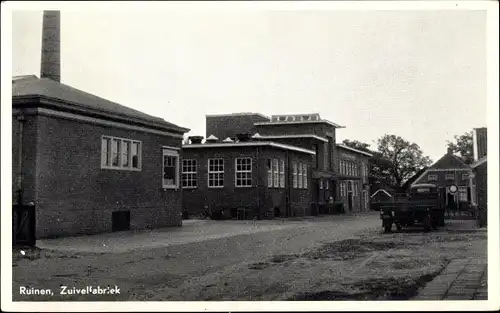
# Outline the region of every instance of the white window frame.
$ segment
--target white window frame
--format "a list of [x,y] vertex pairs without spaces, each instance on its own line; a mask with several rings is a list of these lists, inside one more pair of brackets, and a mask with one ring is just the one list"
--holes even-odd
[[462,180],[469,180],[469,173],[462,173]]
[[279,161],[279,182],[280,188],[285,188],[285,161],[281,159]]
[[[198,168],[196,159],[183,159],[182,162],[182,178],[181,180],[182,184],[182,188],[188,189],[197,188],[198,184],[197,183],[198,179],[197,170]],[[190,169],[186,172],[185,169]]]
[[[179,188],[180,180],[180,162],[179,151],[165,148],[162,148],[162,175],[161,173],[162,181],[162,187],[165,189],[177,189]],[[164,162],[166,156],[173,157],[175,158],[175,166],[174,164],[175,172],[175,183],[173,184],[166,184],[164,178],[164,171],[165,167]]]
[[321,179],[319,179],[319,189],[322,190],[323,190],[324,186],[323,180]]
[[[209,158],[207,161],[207,187],[210,188],[224,188],[225,170],[225,163],[223,158]],[[210,170],[210,162],[213,161],[217,161],[218,166],[222,165],[222,170]],[[218,185],[216,186],[210,183],[213,182],[219,181],[222,180],[222,185]],[[213,174],[215,178],[214,179],[210,179],[210,174]]]
[[353,185],[352,181],[347,181],[347,193],[353,193]]
[[308,166],[307,164],[303,164],[303,188],[306,189],[308,188]]
[[468,200],[468,192],[467,186],[459,186],[458,189],[458,201],[461,202],[467,202]]
[[329,179],[325,180],[325,189],[328,190],[329,190],[329,180],[327,180]]
[[303,187],[303,172],[302,163],[298,163],[298,186],[296,186],[300,189],[304,188]]
[[341,181],[340,184],[340,192],[342,197],[345,197],[346,195],[346,185],[345,181]]
[[[239,157],[235,158],[235,187],[240,188],[248,188],[253,186],[253,179],[252,175],[253,165],[252,163],[253,161],[251,157]],[[250,169],[242,169],[238,170],[238,161],[249,161],[249,163]],[[238,174],[242,174],[246,178],[240,178],[241,181],[239,185],[238,183]],[[250,180],[250,185],[246,184],[247,180]],[[245,184],[242,184],[243,181],[245,181]],[[249,164],[244,164],[247,165]]]
[[437,174],[428,174],[427,181],[437,181]]
[[268,169],[267,174],[268,172],[268,187],[271,188],[273,187],[273,176],[272,163],[273,163],[272,159],[267,159],[268,164],[267,162]]
[[[123,170],[128,171],[142,171],[142,142],[137,140],[133,140],[128,138],[123,138],[105,135],[101,135],[101,169]],[[118,159],[118,165],[112,165],[112,157],[113,153],[112,151],[113,141],[118,141],[118,149],[117,153]],[[134,144],[138,144],[138,158],[137,167],[133,167],[132,156],[132,148]],[[124,148],[127,142],[129,143],[128,147],[127,156],[127,165],[124,165]],[[106,150],[105,152],[103,144],[105,140],[107,140]]]
[[297,188],[298,182],[297,183],[298,178],[297,167],[298,166],[296,162],[294,162],[292,163],[293,171],[293,188]]
[[455,174],[453,173],[447,173],[449,174],[445,174],[445,180],[455,180]]
[[277,158],[273,158],[272,161],[273,179],[273,187],[275,188],[279,188],[279,161]]

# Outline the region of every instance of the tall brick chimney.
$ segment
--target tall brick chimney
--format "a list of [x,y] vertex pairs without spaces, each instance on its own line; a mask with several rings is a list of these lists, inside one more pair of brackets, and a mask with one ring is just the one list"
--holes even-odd
[[41,62],[41,69],[40,78],[49,78],[60,83],[60,11],[43,11],[43,17],[42,41]]

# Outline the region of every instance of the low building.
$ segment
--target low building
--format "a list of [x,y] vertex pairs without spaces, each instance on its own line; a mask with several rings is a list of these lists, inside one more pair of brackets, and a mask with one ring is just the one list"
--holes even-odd
[[189,215],[200,215],[206,212],[217,212],[224,211],[226,216],[232,218],[253,218],[262,219],[277,216],[287,217],[311,215],[311,162],[315,152],[307,149],[275,142],[240,137],[236,142],[229,138],[221,140],[214,136],[210,136],[205,143],[201,143],[201,137],[191,137],[191,143],[183,146],[182,175],[182,184],[184,191],[184,206]]
[[[446,154],[428,168],[424,170],[422,174],[417,177],[411,185],[430,183],[436,185],[441,189],[445,189],[447,207],[451,209],[455,209],[459,207],[467,207],[471,202],[471,193],[470,176],[472,172],[471,167],[460,158],[452,153],[451,149],[448,148],[448,150]],[[457,187],[457,192],[453,190],[452,186]]]
[[[44,45],[57,50],[44,49],[42,55],[42,67],[41,78],[34,76],[15,77],[12,81],[13,205],[33,205],[35,209],[36,237],[40,238],[82,234],[89,234],[130,229],[138,229],[181,225],[182,200],[179,167],[183,134],[190,130],[60,83],[59,68],[59,12],[44,12]],[[48,65],[45,61],[56,62]]]
[[[291,209],[286,209],[288,201],[293,204],[295,200],[288,200],[286,196],[279,198],[280,204],[275,200],[271,206],[285,207],[280,215],[289,216],[307,214],[315,215],[320,213],[321,204],[332,203],[336,201],[344,203],[345,211],[352,212],[369,211],[368,160],[371,154],[335,143],[337,129],[342,127],[330,121],[321,118],[319,114],[307,114],[275,115],[268,117],[258,113],[236,113],[234,114],[207,115],[206,119],[207,131],[207,140],[205,144],[185,145],[186,155],[192,155],[194,149],[201,151],[216,151],[221,156],[228,152],[228,160],[236,158],[238,152],[231,152],[228,143],[239,144],[238,149],[245,146],[252,146],[256,147],[260,144],[265,144],[269,147],[286,147],[291,155],[297,154],[299,150],[303,155],[308,153],[307,160],[303,160],[301,164],[307,164],[308,186],[308,197],[309,208],[303,213],[298,213]],[[293,191],[295,184],[293,178],[293,166],[289,167],[291,162],[285,161],[284,165],[286,173],[292,176],[290,185]],[[190,212],[198,212],[203,209],[200,205],[196,206],[195,201],[186,202],[186,209]],[[247,134],[252,137],[250,142],[242,142],[238,134]],[[214,192],[201,189],[193,194],[201,194],[206,193],[217,194]],[[185,200],[189,201],[190,195],[185,192]],[[297,175],[300,175],[300,165],[297,170]],[[288,196],[293,198],[293,192]],[[258,177],[259,182],[264,178]],[[213,145],[215,140],[218,145]],[[291,178],[286,178],[287,183]],[[216,200],[210,200],[210,204]]]

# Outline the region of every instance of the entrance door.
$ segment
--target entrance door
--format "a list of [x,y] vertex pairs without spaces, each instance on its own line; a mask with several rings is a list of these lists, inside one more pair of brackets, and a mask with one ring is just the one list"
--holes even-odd
[[112,212],[112,230],[113,232],[118,231],[125,231],[130,229],[130,211],[114,211],[116,212]]
[[455,195],[450,193],[447,193],[447,205],[448,209],[452,210],[456,210],[457,208],[455,199]]
[[353,208],[353,194],[354,193],[350,192],[348,194],[348,208],[349,212],[352,212]]

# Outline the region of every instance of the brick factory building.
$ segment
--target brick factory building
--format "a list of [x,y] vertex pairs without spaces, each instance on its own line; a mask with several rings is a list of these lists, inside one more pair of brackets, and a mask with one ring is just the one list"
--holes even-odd
[[[201,144],[203,137],[190,137],[197,142],[184,145],[183,178],[185,209],[193,215],[207,209],[212,211],[224,207],[233,213],[247,204],[253,206],[250,211],[259,213],[261,217],[268,217],[273,212],[279,211],[279,216],[313,215],[321,213],[321,204],[343,202],[345,211],[352,212],[369,211],[368,160],[371,154],[335,143],[337,129],[343,127],[329,121],[321,119],[319,114],[285,115],[276,115],[268,117],[258,113],[236,113],[238,114],[206,115],[206,142]],[[238,176],[243,174],[236,167],[242,162],[252,163],[252,183],[247,186],[238,186]],[[210,175],[216,175],[209,166],[214,166],[217,158],[222,159],[225,165],[221,172],[225,177],[223,186],[210,185]],[[277,182],[273,181],[275,175],[283,178]],[[256,200],[249,201],[251,195],[257,195]],[[192,177],[196,177],[196,183],[188,182]],[[307,179],[306,187],[301,179]],[[279,193],[275,188],[284,189]]]
[[35,207],[36,237],[41,238],[67,235],[88,234],[128,229],[138,229],[181,225],[182,200],[179,167],[183,134],[190,130],[154,117],[60,83],[59,44],[59,12],[44,11],[41,77],[31,76],[14,77],[12,81],[13,137],[13,204],[26,205],[30,204]]

